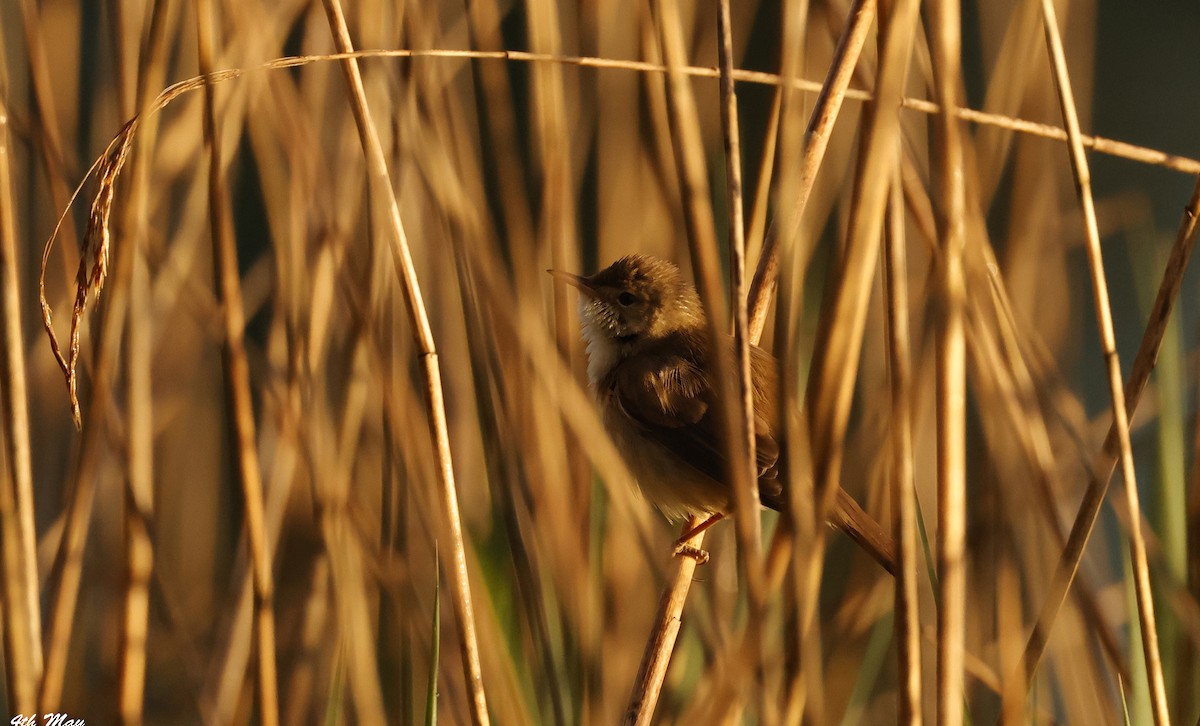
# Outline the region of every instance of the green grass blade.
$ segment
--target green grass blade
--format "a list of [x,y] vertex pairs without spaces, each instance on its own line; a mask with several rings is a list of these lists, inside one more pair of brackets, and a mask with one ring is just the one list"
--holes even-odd
[[436,546],[435,549],[435,589],[434,596],[428,683],[426,698],[426,709],[425,722],[426,726],[434,726],[437,722],[438,675],[440,666],[440,562],[436,556]]

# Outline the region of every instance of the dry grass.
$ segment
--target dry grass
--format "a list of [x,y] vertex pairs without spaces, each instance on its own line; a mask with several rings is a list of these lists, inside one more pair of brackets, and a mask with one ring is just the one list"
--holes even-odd
[[[0,430],[0,553],[7,713],[62,712],[97,723],[420,723],[433,709],[442,723],[1098,722],[1195,722],[1200,712],[1200,568],[1196,450],[1195,280],[1184,274],[1194,245],[1200,164],[1153,135],[1116,139],[1091,101],[1117,82],[1089,70],[1113,31],[1089,24],[1108,2],[938,5],[907,0],[762,3],[352,3],[2,3],[0,7]],[[590,271],[632,250],[672,257],[693,273],[712,316],[711,334],[761,342],[780,358],[790,511],[710,529],[707,566],[669,556],[673,533],[638,497],[586,394],[573,295],[552,286],[544,268]],[[823,521],[841,485],[896,537],[896,581]],[[726,401],[744,400],[746,354],[717,361]],[[754,455],[743,406],[725,410],[733,459]],[[1188,205],[1178,231],[1148,201]],[[39,261],[44,323],[63,347],[39,334]],[[752,502],[749,472],[738,466],[739,495]],[[1118,462],[1122,497],[1104,496]]]

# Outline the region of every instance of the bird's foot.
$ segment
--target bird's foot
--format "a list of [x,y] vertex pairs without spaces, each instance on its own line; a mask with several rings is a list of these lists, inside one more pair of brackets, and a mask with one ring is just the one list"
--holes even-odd
[[697,565],[703,565],[707,563],[709,559],[709,554],[706,550],[679,542],[673,546],[673,554],[677,556],[691,557],[696,560]]
[[695,546],[686,543],[701,534],[724,517],[723,513],[718,512],[710,515],[702,521],[697,517],[692,519],[689,525],[685,526],[683,533],[673,544],[673,553],[678,556],[685,556],[694,558],[698,565],[703,565],[710,559],[707,551]]

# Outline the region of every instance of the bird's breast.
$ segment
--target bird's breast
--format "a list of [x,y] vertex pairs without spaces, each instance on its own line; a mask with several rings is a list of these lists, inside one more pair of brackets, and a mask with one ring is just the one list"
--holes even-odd
[[646,437],[643,432],[646,425],[632,419],[624,412],[612,391],[597,390],[605,427],[636,480],[642,494],[671,521],[678,521],[694,515],[703,516],[718,512],[729,512],[731,503],[727,487],[700,472],[662,445]]

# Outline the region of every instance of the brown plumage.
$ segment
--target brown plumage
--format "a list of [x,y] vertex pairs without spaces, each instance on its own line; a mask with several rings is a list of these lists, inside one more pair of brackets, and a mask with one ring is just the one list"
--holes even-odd
[[[678,268],[670,262],[647,255],[629,255],[588,278],[552,270],[557,277],[579,288],[583,334],[587,342],[589,380],[603,413],[604,422],[647,498],[670,519],[732,513],[734,496],[726,481],[728,466],[716,408],[716,390],[711,381],[711,345],[702,306],[694,287],[683,279]],[[755,441],[760,499],[764,505],[779,511],[785,504],[782,481],[779,477],[780,447],[776,438],[778,381],[776,359],[759,347],[751,346]],[[841,489],[831,523],[845,531],[891,572],[895,556],[889,536]]]

